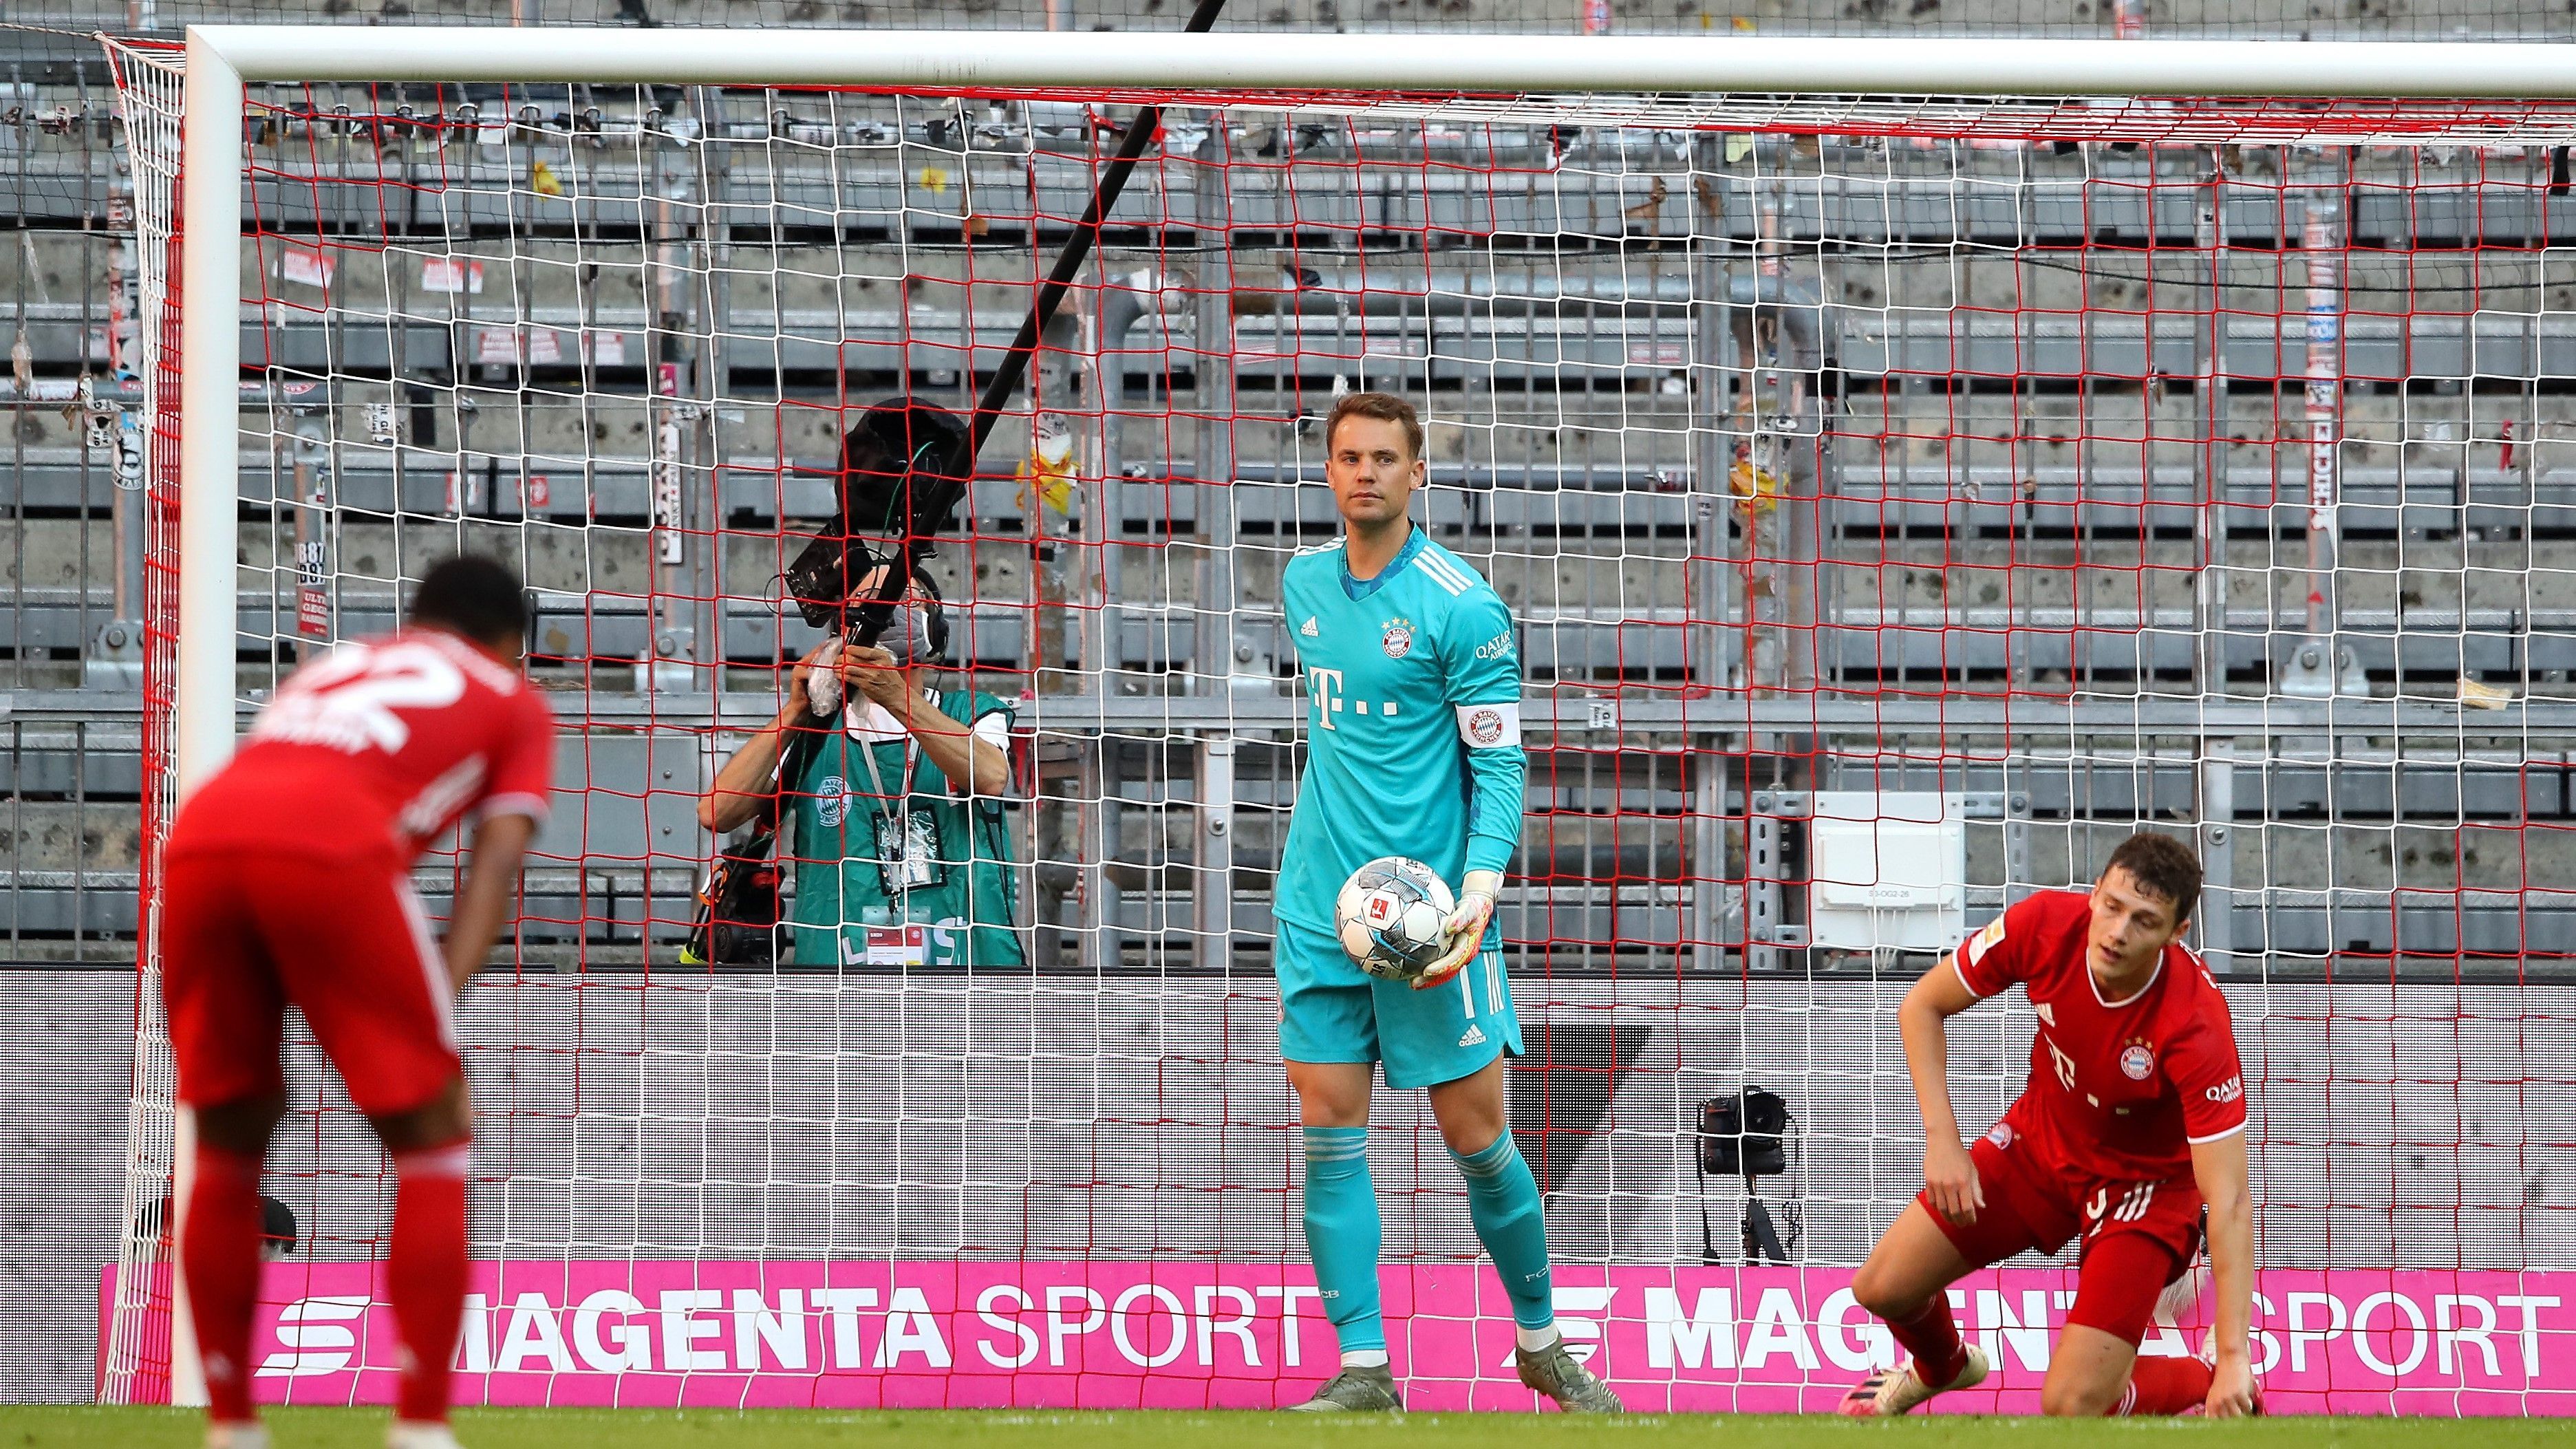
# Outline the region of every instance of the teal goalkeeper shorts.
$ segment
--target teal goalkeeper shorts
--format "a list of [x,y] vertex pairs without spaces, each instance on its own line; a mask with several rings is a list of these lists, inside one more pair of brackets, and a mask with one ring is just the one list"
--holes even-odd
[[1446,983],[1416,992],[1408,983],[1380,980],[1360,971],[1327,931],[1279,921],[1273,960],[1282,995],[1280,1042],[1283,1059],[1301,1062],[1383,1062],[1386,1084],[1397,1089],[1425,1088],[1469,1076],[1505,1053],[1518,1057],[1525,1051],[1499,949],[1488,947]]

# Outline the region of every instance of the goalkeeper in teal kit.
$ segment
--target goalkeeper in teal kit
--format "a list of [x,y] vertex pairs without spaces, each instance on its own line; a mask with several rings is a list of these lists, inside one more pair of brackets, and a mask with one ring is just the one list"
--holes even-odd
[[[1573,1411],[1618,1412],[1618,1399],[1569,1354],[1554,1322],[1540,1193],[1509,1132],[1504,1057],[1523,1050],[1492,915],[1495,896],[1520,834],[1525,766],[1519,735],[1520,667],[1508,609],[1482,577],[1411,524],[1407,503],[1424,478],[1422,427],[1410,405],[1387,394],[1361,393],[1342,398],[1326,423],[1327,476],[1347,531],[1339,542],[1297,555],[1283,571],[1282,598],[1306,707],[1308,754],[1277,879],[1275,964],[1282,994],[1281,1053],[1300,1104],[1305,1143],[1304,1222],[1323,1307],[1339,1339],[1341,1370],[1303,1410],[1401,1410],[1381,1315],[1378,1273],[1382,1226],[1366,1159],[1366,1127],[1374,1067],[1381,1062],[1391,1089],[1427,1089],[1434,1116],[1467,1184],[1470,1216],[1513,1306],[1521,1381]],[[1344,953],[1334,930],[1335,897],[1358,866],[1388,854],[1416,858],[1458,887],[1446,953],[1416,982],[1369,977]]]

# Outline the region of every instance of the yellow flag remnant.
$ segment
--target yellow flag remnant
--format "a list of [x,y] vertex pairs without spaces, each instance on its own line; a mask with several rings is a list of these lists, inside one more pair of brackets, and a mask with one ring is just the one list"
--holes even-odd
[[1033,450],[1017,469],[1023,508],[1032,512],[1042,506],[1060,515],[1069,513],[1074,469],[1074,439],[1071,425],[1061,414],[1047,412],[1037,418]]
[[536,194],[557,197],[563,196],[565,192],[562,182],[544,161],[536,160],[531,163],[529,178],[530,189]]
[[1748,450],[1739,450],[1728,474],[1729,490],[1736,500],[1738,509],[1749,516],[1776,508],[1781,487],[1779,478],[1769,470],[1756,465]]

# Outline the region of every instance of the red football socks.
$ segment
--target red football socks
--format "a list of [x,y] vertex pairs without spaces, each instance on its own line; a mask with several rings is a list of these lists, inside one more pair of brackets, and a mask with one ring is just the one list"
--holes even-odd
[[402,1344],[401,1375],[397,1398],[397,1419],[408,1422],[441,1423],[448,1418],[450,1374],[460,1326],[467,1272],[465,1178],[470,1158],[470,1141],[394,1155],[397,1191],[387,1269],[388,1293]]
[[1966,1365],[1966,1347],[1955,1324],[1946,1293],[1936,1292],[1929,1303],[1910,1318],[1886,1320],[1894,1340],[1911,1354],[1918,1377],[1930,1387],[1943,1387],[1955,1380]]
[[2212,1367],[2196,1358],[2140,1357],[2134,1364],[2129,1390],[2109,1413],[2113,1416],[2150,1416],[2178,1414],[2205,1403],[2214,1378]]
[[246,1363],[260,1272],[259,1234],[261,1213],[258,1190],[262,1166],[260,1159],[199,1144],[193,1150],[192,1186],[182,1212],[177,1250],[208,1395],[211,1421],[245,1422],[253,1419],[249,1382],[252,1366]]

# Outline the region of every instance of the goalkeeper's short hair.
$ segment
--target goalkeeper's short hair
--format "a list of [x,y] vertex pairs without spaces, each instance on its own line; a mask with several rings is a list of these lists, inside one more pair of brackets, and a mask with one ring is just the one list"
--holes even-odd
[[1406,437],[1411,457],[1419,459],[1424,456],[1425,432],[1416,410],[1409,402],[1392,394],[1381,392],[1356,392],[1344,396],[1336,401],[1326,420],[1325,434],[1327,451],[1332,447],[1335,432],[1343,418],[1357,416],[1400,425]]

